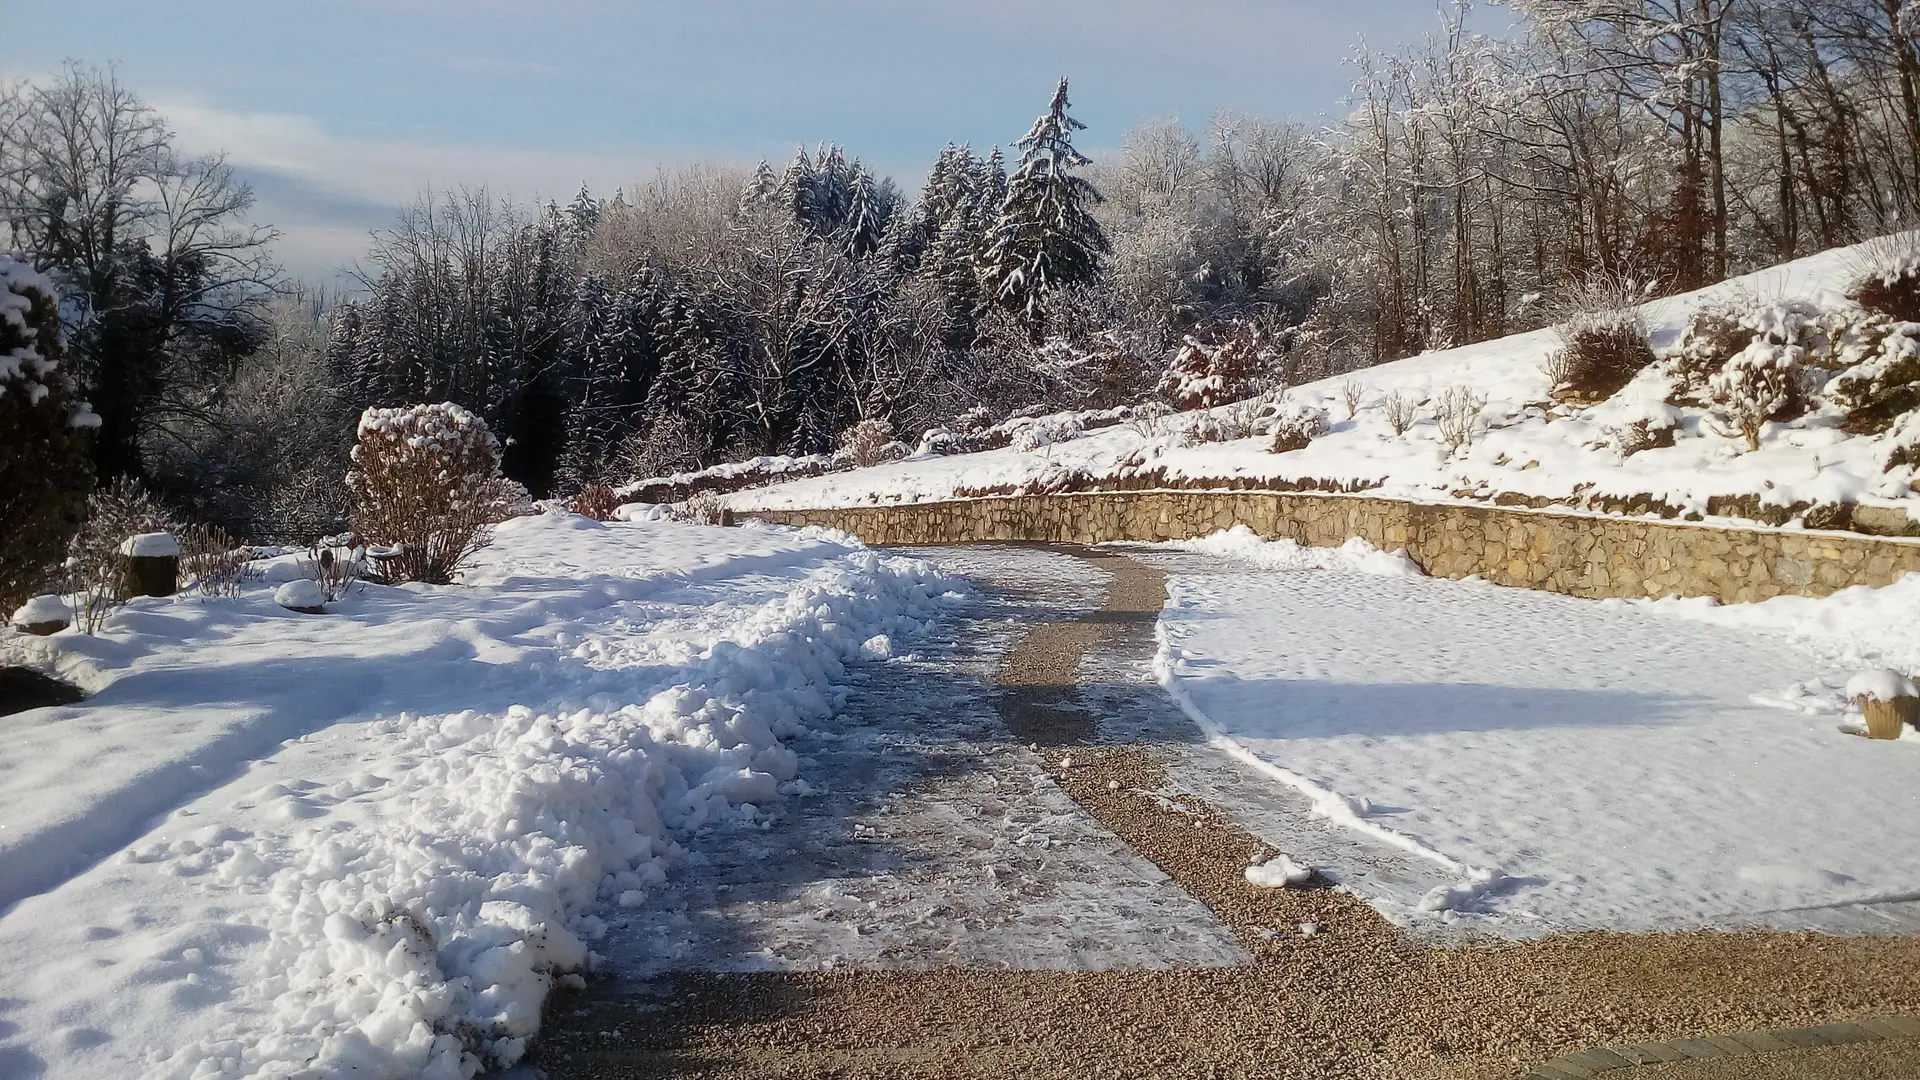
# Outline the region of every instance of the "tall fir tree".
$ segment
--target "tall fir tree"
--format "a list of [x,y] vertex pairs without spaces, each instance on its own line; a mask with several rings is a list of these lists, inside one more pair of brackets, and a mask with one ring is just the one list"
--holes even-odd
[[857,160],[851,166],[853,175],[845,224],[841,232],[845,239],[844,250],[850,258],[865,258],[877,249],[886,226],[886,207],[882,202],[872,174]]
[[1110,245],[1090,208],[1104,200],[1092,183],[1072,171],[1091,162],[1071,145],[1072,132],[1086,127],[1068,114],[1068,80],[1063,77],[1048,108],[1019,142],[1021,163],[1009,180],[981,269],[981,286],[988,300],[1018,314],[1036,342],[1043,338],[1051,296],[1058,289],[1095,280]]

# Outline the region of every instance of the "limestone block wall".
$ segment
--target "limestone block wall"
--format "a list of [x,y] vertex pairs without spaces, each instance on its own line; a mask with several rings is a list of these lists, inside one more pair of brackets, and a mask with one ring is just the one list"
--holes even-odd
[[1021,496],[839,509],[755,511],[740,515],[782,524],[827,526],[848,531],[875,545],[913,545],[1000,541],[1033,541],[1087,544],[1118,540],[1159,541],[1197,537],[1240,524],[1267,538],[1289,538],[1307,546],[1336,546],[1356,536],[1386,550],[1402,548],[1431,575],[1458,578],[1476,574],[1503,585],[1537,588],[1586,598],[1709,596],[1728,602],[1750,602],[1784,594],[1819,596],[1852,585],[1884,585],[1920,568],[1920,540],[1755,528],[1743,529],[1547,510],[1419,503],[1352,495],[1260,492],[1147,491]]

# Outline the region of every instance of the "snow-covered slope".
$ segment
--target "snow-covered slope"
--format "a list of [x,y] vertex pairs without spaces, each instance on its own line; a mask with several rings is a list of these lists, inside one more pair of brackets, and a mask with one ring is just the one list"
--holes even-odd
[[[934,500],[984,492],[1073,490],[1132,475],[1182,487],[1265,486],[1358,490],[1419,501],[1536,499],[1610,510],[1658,502],[1667,514],[1732,516],[1728,498],[1781,510],[1821,503],[1875,507],[1881,531],[1900,531],[1903,511],[1920,521],[1920,498],[1909,487],[1911,469],[1886,470],[1887,439],[1848,435],[1832,408],[1765,429],[1759,451],[1720,433],[1701,408],[1682,408],[1674,446],[1621,455],[1609,430],[1621,425],[1659,389],[1645,376],[1605,404],[1585,408],[1552,405],[1543,360],[1559,343],[1549,328],[1405,360],[1291,389],[1290,401],[1327,410],[1331,429],[1304,449],[1274,455],[1265,437],[1199,444],[1182,433],[1205,421],[1197,412],[1107,428],[1080,438],[1024,451],[1013,448],[946,457],[923,455],[902,462],[743,492],[728,500],[736,510],[837,506]],[[1842,290],[1866,257],[1860,249],[1836,249],[1691,293],[1650,303],[1642,310],[1655,352],[1673,349],[1694,310],[1717,300],[1769,303],[1804,299],[1835,311],[1851,307]],[[1457,456],[1442,442],[1432,404],[1453,387],[1468,387],[1484,401],[1473,446]],[[1421,405],[1419,420],[1403,435],[1395,435],[1386,417],[1388,396],[1398,393]],[[1349,419],[1345,397],[1348,382],[1358,391],[1358,409]]]
[[596,904],[639,906],[672,869],[679,835],[713,821],[750,819],[801,777],[787,737],[832,718],[844,695],[848,664],[883,652],[878,636],[911,634],[952,596],[947,580],[919,562],[879,556],[834,533],[643,522],[604,525],[567,514],[508,521],[460,588],[369,587],[313,617],[274,605],[272,578],[232,598],[137,599],[99,635],[5,640],[96,692],[86,704],[0,717],[0,906],[0,1075],[64,1077],[469,1077],[480,1064],[512,1064],[536,1029],[546,990],[592,963]]

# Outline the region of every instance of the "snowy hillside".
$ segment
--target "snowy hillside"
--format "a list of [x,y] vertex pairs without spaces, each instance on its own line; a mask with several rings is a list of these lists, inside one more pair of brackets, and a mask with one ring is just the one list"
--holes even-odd
[[804,787],[803,766],[785,741],[836,714],[854,663],[889,655],[892,635],[911,634],[948,604],[950,583],[922,563],[878,556],[820,530],[718,529],[656,522],[603,524],[565,514],[510,520],[460,587],[365,587],[313,617],[274,604],[274,580],[292,577],[284,556],[238,596],[133,600],[96,636],[0,637],[0,644],[87,687],[89,702],[0,718],[0,970],[8,973],[4,1075],[187,1077],[313,1075],[463,1077],[521,1056],[549,988],[591,968],[604,925],[593,909],[636,909],[673,870],[681,836],[717,822],[753,822],[767,804]]
[[[1784,524],[1817,507],[1810,525],[1899,534],[1920,518],[1911,465],[1887,467],[1888,454],[1904,438],[1899,427],[1882,434],[1848,434],[1846,410],[1825,392],[1857,372],[1836,370],[1830,357],[1860,360],[1851,330],[1833,332],[1828,367],[1806,363],[1811,408],[1790,420],[1763,425],[1756,450],[1702,404],[1666,405],[1676,390],[1662,365],[1651,366],[1608,400],[1590,405],[1555,402],[1545,362],[1561,341],[1551,328],[1391,363],[1291,389],[1259,413],[1245,403],[1119,424],[1081,435],[1073,423],[1051,423],[1059,441],[1030,437],[1003,449],[947,456],[923,452],[904,461],[743,492],[728,500],[739,510],[910,502],[983,494],[1130,487],[1251,487],[1359,491],[1415,500],[1550,504],[1677,517],[1737,517]],[[1642,307],[1648,343],[1664,363],[1680,347],[1691,315],[1718,306],[1778,322],[1858,319],[1863,312],[1844,292],[1876,253],[1865,247],[1838,249]],[[1327,428],[1302,449],[1273,453],[1273,417],[1324,410]],[[1438,414],[1462,387],[1471,394],[1469,446],[1450,448]],[[1649,416],[1671,427],[1672,443],[1627,452],[1621,432]],[[1920,327],[1893,321],[1884,351],[1856,365],[1856,371],[1886,365]],[[1413,423],[1397,435],[1390,413],[1409,409]]]

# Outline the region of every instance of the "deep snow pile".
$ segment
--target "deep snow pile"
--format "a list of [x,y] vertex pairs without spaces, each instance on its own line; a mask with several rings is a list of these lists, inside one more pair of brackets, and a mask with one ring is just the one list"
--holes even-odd
[[[1920,496],[1911,490],[1912,467],[1886,468],[1889,452],[1910,433],[1899,427],[1882,436],[1843,432],[1839,407],[1827,405],[1791,422],[1766,424],[1754,451],[1705,405],[1667,406],[1669,387],[1653,368],[1609,400],[1591,406],[1553,405],[1546,358],[1560,344],[1554,330],[1544,329],[1409,359],[1294,388],[1287,393],[1286,407],[1323,410],[1331,420],[1328,431],[1302,449],[1273,454],[1271,434],[1248,437],[1232,430],[1247,410],[1242,404],[1118,426],[1026,451],[1016,447],[945,457],[922,454],[906,461],[738,493],[728,500],[738,510],[927,501],[963,494],[1097,487],[1104,480],[1141,477],[1176,486],[1266,485],[1354,490],[1425,501],[1539,499],[1607,509],[1653,501],[1688,516],[1731,516],[1730,499],[1786,511],[1806,503],[1874,507],[1896,532],[1903,513],[1920,517]],[[1649,303],[1642,311],[1654,351],[1664,357],[1676,350],[1692,313],[1707,305],[1736,301],[1785,310],[1798,300],[1827,311],[1859,310],[1842,290],[1866,256],[1861,249],[1836,249],[1691,293]],[[1451,450],[1434,413],[1449,392],[1465,388],[1479,399],[1469,449]],[[1622,431],[1653,413],[1676,434],[1672,445],[1622,453]],[[1394,433],[1389,405],[1396,395],[1418,415],[1405,434]],[[1357,409],[1348,416],[1349,383]]]
[[0,864],[29,871],[8,881],[14,906],[0,921],[0,968],[10,972],[1,1062],[43,1063],[50,1075],[460,1077],[520,1058],[550,986],[591,965],[600,907],[638,907],[671,870],[679,836],[713,822],[751,820],[797,778],[799,761],[783,740],[831,718],[843,698],[848,664],[873,656],[876,636],[911,636],[954,597],[950,583],[920,562],[879,556],[836,534],[647,523],[609,525],[558,515],[509,521],[462,588],[367,588],[315,618],[280,610],[262,585],[234,599],[187,597],[135,602],[97,640],[67,633],[28,647],[99,692],[88,705],[11,717],[0,745]]
[[[1844,914],[1851,906],[1920,897],[1920,837],[1894,824],[1920,811],[1920,741],[1876,742],[1839,732],[1840,689],[1862,665],[1915,670],[1918,575],[1890,588],[1732,607],[1685,602],[1592,601],[1485,584],[1362,571],[1359,565],[1292,566],[1290,544],[1271,561],[1166,556],[1173,578],[1160,625],[1159,676],[1215,745],[1271,781],[1308,795],[1315,814],[1432,865],[1452,882],[1411,896],[1376,888],[1365,897],[1400,923],[1465,922],[1499,934],[1526,935],[1573,929],[1649,930],[1762,923],[1869,928],[1885,924]],[[1780,710],[1782,684],[1831,681],[1834,697],[1823,712]],[[1219,537],[1191,547],[1234,550],[1246,541]]]

